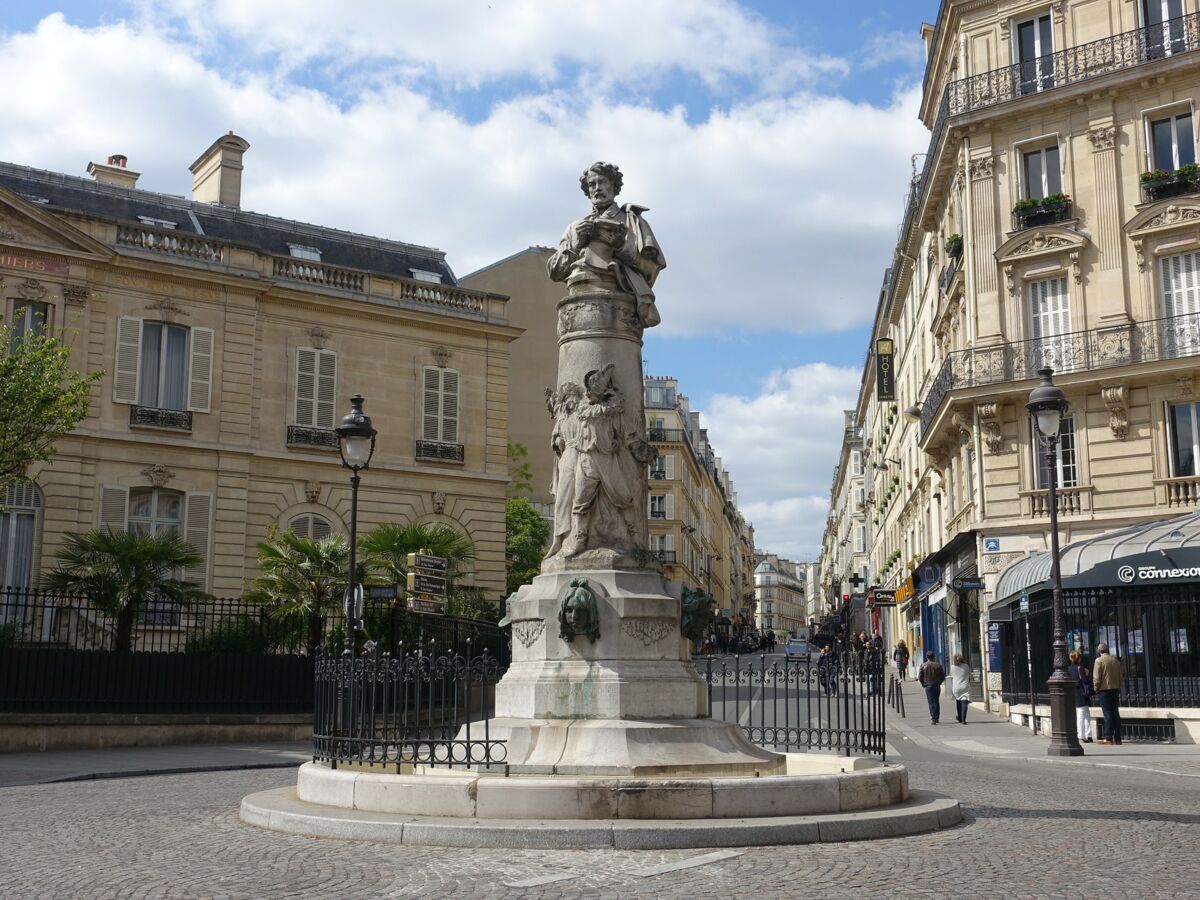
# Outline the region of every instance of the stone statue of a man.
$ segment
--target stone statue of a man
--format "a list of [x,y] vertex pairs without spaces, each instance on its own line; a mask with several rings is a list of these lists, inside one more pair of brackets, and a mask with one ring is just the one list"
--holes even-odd
[[593,204],[592,212],[569,225],[547,265],[550,279],[581,289],[602,288],[621,291],[636,297],[638,317],[643,327],[651,327],[661,322],[652,288],[659,272],[666,266],[665,258],[648,224],[642,216],[647,208],[631,204],[617,206],[615,199],[622,187],[623,177],[616,165],[597,161],[580,176],[580,186]]

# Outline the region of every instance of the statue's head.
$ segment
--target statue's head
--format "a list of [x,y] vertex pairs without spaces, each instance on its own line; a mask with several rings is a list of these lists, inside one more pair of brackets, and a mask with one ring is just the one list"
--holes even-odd
[[580,177],[580,185],[582,190],[593,202],[604,201],[611,202],[621,191],[623,184],[623,175],[615,165],[598,160],[585,170]]
[[599,638],[599,615],[595,595],[591,590],[586,578],[578,578],[572,580],[560,603],[559,613],[560,637],[569,642],[579,635],[587,636],[593,643]]
[[589,402],[600,403],[612,397],[616,392],[616,388],[613,383],[614,365],[610,363],[597,370],[591,370],[585,375],[584,384]]

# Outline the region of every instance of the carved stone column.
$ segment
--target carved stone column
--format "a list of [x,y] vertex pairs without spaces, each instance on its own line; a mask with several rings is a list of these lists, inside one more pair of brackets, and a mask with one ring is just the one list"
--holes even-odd
[[1093,152],[1094,187],[1093,194],[1095,212],[1090,223],[1098,256],[1098,267],[1088,286],[1096,289],[1088,292],[1098,305],[1097,312],[1101,324],[1118,324],[1128,322],[1126,284],[1123,274],[1123,237],[1121,227],[1121,209],[1118,178],[1116,146],[1120,139],[1120,130],[1111,121],[1094,124],[1087,133]]
[[994,255],[997,245],[997,226],[995,162],[989,151],[989,155],[972,159],[969,164],[972,207],[970,240],[975,288],[976,344],[982,345],[1003,343],[1003,316],[998,288],[997,265]]

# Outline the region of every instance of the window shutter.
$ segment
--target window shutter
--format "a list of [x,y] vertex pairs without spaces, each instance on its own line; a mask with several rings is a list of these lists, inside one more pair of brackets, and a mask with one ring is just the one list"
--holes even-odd
[[665,473],[665,478],[669,480],[674,480],[674,454],[666,454],[665,457],[664,469]]
[[439,425],[441,401],[441,383],[440,370],[435,367],[430,366],[423,369],[423,417],[422,434],[425,441],[440,441]]
[[315,425],[320,428],[332,429],[334,425],[334,411],[336,400],[336,353],[332,351],[317,351],[316,393]]
[[306,538],[310,538],[310,524],[311,518],[307,515],[301,515],[295,517],[288,522],[288,529],[294,533],[297,537]]
[[99,526],[114,532],[121,532],[127,530],[128,496],[128,488],[105,486],[101,488]]
[[303,426],[313,426],[315,417],[316,383],[316,351],[308,348],[297,348],[296,367],[296,395],[295,424]]
[[188,493],[184,526],[184,538],[197,552],[202,560],[198,566],[186,569],[183,574],[183,580],[202,588],[206,586],[209,551],[209,541],[212,495],[207,493]]
[[674,551],[674,534],[667,534],[665,537],[665,550],[669,552]]
[[137,390],[139,369],[142,322],[141,318],[121,316],[118,321],[115,365],[113,387],[113,401],[117,403],[133,404],[137,403]]
[[320,540],[329,536],[332,532],[332,527],[330,523],[321,516],[311,515],[311,536],[313,540]]
[[458,430],[459,374],[456,370],[448,369],[442,369],[442,403],[441,407],[442,421],[441,425],[442,431],[440,440],[449,443],[459,443]]
[[211,401],[212,368],[214,348],[214,330],[207,328],[192,328],[190,333],[191,345],[189,372],[189,387],[188,410],[209,413]]
[[665,497],[665,507],[666,517],[669,521],[675,519],[674,512],[674,498],[673,494],[667,494]]

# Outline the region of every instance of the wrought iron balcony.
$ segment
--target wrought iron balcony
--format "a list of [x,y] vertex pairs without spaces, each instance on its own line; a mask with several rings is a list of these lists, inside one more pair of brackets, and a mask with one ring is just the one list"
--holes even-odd
[[1179,196],[1194,194],[1200,191],[1200,173],[1191,170],[1184,172],[1174,172],[1162,178],[1143,181],[1141,185],[1143,201],[1152,202]]
[[648,430],[648,441],[653,442],[676,443],[685,443],[685,432],[681,429],[670,429],[652,428]]
[[287,429],[287,445],[292,446],[303,446],[338,449],[339,443],[337,434],[333,430],[306,426],[290,425]]
[[665,520],[667,516],[666,512],[662,510],[650,510],[650,518],[657,520]]
[[948,294],[953,282],[961,267],[961,250],[959,256],[951,256],[946,265],[942,268],[939,279],[939,289],[942,294]]
[[[939,160],[939,150],[950,124],[951,118],[1155,62],[1200,49],[1200,13],[1193,13],[1156,25],[1124,32],[1022,63],[1007,66],[954,81],[946,86],[939,104],[923,169],[912,181],[905,203],[898,243],[903,246],[930,184],[930,177]],[[897,278],[889,271],[884,280],[885,294],[889,296]]]
[[661,563],[672,564],[676,564],[676,551],[670,550],[663,550],[651,549],[651,555]]
[[1033,379],[1038,369],[1049,366],[1058,374],[1103,369],[1200,355],[1200,312],[1118,326],[1093,329],[1055,336],[969,349],[949,354],[935,378],[921,406],[921,430],[924,435],[950,390]]
[[464,445],[456,443],[439,442],[418,440],[416,444],[416,460],[421,461],[430,461],[460,463],[464,463]]
[[1039,205],[1022,208],[1015,208],[1012,213],[1013,219],[1013,230],[1018,231],[1038,226],[1058,223],[1071,218],[1072,203],[1068,197],[1060,200],[1040,203]]
[[134,405],[130,407],[130,426],[159,428],[189,432],[192,430],[192,412],[184,410],[163,409]]

